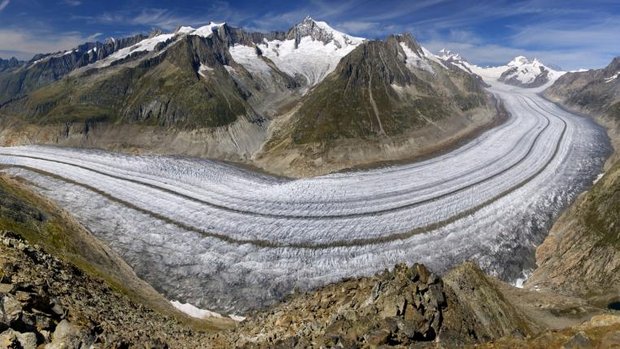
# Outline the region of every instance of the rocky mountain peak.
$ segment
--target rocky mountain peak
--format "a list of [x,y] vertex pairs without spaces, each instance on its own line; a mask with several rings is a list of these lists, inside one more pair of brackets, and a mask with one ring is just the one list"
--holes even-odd
[[23,63],[17,59],[18,58],[13,57],[9,59],[4,59],[0,58],[0,72],[18,67]]
[[442,48],[439,52],[439,53],[438,57],[443,60],[448,61],[462,61],[464,60],[460,54],[445,48]]
[[399,43],[403,43],[404,44],[415,53],[419,56],[423,58],[424,54],[419,44],[415,39],[413,35],[409,33],[403,33],[401,34],[395,35],[395,37]]
[[518,56],[514,58],[507,64],[510,67],[517,67],[525,65],[540,66],[546,66],[537,58],[530,59],[524,56]]
[[304,20],[294,26],[287,32],[286,39],[291,40],[295,40],[295,47],[297,48],[302,39],[302,38],[309,37],[313,40],[322,42],[326,44],[333,42],[337,48],[343,48],[352,45],[357,45],[365,39],[350,36],[334,29],[325,22],[320,21],[316,21],[309,16],[305,16]]
[[527,57],[523,56],[518,56],[514,58],[506,65],[511,66],[518,66],[530,63],[529,59]]

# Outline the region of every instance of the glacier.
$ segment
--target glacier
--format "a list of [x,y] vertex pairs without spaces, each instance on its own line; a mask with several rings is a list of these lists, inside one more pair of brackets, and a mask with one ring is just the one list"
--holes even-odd
[[540,89],[524,89],[493,82],[489,90],[502,100],[511,115],[509,120],[457,149],[434,158],[415,163],[294,180],[261,174],[216,161],[180,157],[127,155],[95,150],[34,146],[0,148],[0,161],[6,173],[26,179],[32,188],[74,214],[97,237],[107,243],[132,266],[137,274],[169,298],[221,313],[242,313],[271,304],[297,290],[304,291],[349,277],[371,275],[400,262],[423,263],[440,273],[463,261],[476,260],[486,272],[513,283],[534,266],[534,247],[543,241],[553,220],[578,194],[589,187],[600,171],[611,147],[603,129],[589,119],[569,113],[537,95]]

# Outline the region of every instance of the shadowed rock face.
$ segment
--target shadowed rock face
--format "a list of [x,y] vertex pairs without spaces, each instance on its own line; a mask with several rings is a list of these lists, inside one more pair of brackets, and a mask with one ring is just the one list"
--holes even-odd
[[24,62],[18,60],[14,57],[13,57],[9,59],[4,59],[0,58],[0,73],[20,67]]
[[578,108],[582,111],[616,119],[620,119],[620,79],[617,74],[620,73],[620,57],[615,57],[607,67],[601,69],[582,72],[568,73],[559,78],[554,84],[545,91],[545,96],[573,108]]

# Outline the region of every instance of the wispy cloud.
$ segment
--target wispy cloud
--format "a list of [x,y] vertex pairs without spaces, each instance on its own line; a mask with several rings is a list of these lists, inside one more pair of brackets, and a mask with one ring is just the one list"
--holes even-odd
[[78,0],[63,0],[62,3],[64,3],[66,5],[75,7],[78,6],[82,5],[82,1]]
[[63,32],[59,33],[35,31],[30,32],[22,30],[10,29],[0,29],[0,51],[5,53],[2,55],[13,56],[22,59],[29,59],[38,53],[44,53],[61,51],[71,49],[82,43],[95,40],[102,34],[100,33],[85,36],[77,32]]
[[2,11],[9,5],[10,1],[11,0],[2,0],[0,3],[0,11]]
[[74,16],[73,19],[86,20],[102,24],[113,25],[134,26],[150,28],[157,28],[165,30],[173,30],[182,25],[200,25],[208,23],[210,21],[226,21],[228,16],[216,11],[208,11],[208,13],[218,13],[216,18],[210,17],[202,13],[194,15],[180,15],[171,10],[160,8],[146,8],[137,11],[127,10],[123,10],[111,12],[105,12],[96,16]]

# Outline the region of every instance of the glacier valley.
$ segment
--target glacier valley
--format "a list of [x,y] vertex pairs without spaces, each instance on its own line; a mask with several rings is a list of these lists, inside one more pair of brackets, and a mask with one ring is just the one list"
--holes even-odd
[[423,263],[439,273],[465,260],[476,260],[488,273],[513,282],[534,266],[534,248],[544,239],[553,220],[579,193],[588,188],[599,173],[610,149],[605,131],[589,119],[569,113],[537,95],[537,91],[495,83],[489,90],[503,101],[511,115],[509,120],[459,148],[434,158],[416,163],[295,180],[268,176],[214,161],[189,158],[156,156],[133,156],[93,150],[32,146],[0,148],[2,171],[24,179],[39,193],[53,200],[73,214],[97,237],[111,246],[135,269],[136,273],[168,297],[224,313],[242,313],[276,302],[295,290],[307,290],[349,277],[371,275],[400,262]]

